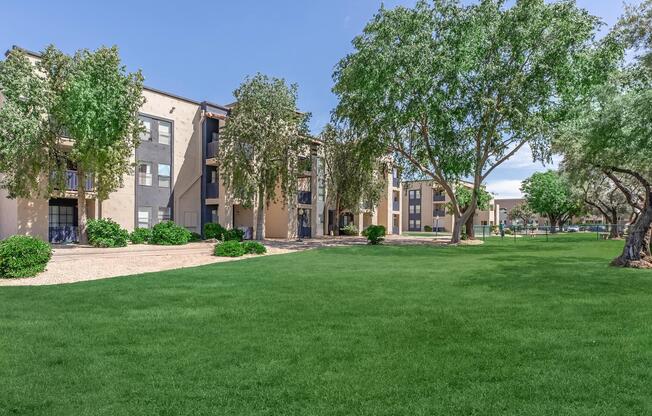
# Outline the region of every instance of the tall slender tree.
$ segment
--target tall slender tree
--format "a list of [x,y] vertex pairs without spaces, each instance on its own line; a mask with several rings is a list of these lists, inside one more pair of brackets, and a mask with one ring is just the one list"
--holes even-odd
[[364,207],[373,207],[377,206],[382,196],[386,183],[389,166],[388,161],[374,157],[373,153],[367,152],[363,149],[364,141],[357,137],[353,131],[345,127],[328,124],[324,129],[320,137],[322,142],[328,198],[329,204],[335,208],[335,214],[333,231],[335,235],[339,234],[340,215],[346,210],[357,213]]
[[[433,0],[432,2],[418,1],[414,8],[398,7],[392,10],[381,8],[353,43],[354,51],[339,62],[334,75],[335,83],[334,91],[340,98],[335,115],[349,121],[354,128],[366,131],[364,135],[377,145],[369,147],[380,153],[390,151],[403,163],[405,174],[431,178],[445,190],[451,200],[455,219],[452,241],[459,242],[461,226],[474,214],[482,184],[495,169],[528,144],[535,158],[547,160],[551,125],[561,115],[564,104],[602,76],[602,66],[609,64],[609,59],[588,59],[593,53],[593,37],[600,21],[570,1],[521,0],[509,9],[502,0],[486,0],[466,7],[456,0]],[[473,182],[472,198],[465,210],[455,196],[454,184],[465,176]]]
[[286,202],[295,197],[297,190],[299,156],[309,151],[309,139],[307,125],[309,115],[297,111],[297,96],[298,88],[296,84],[288,85],[283,79],[271,78],[261,74],[248,78],[233,92],[236,100],[220,138],[219,158],[220,162],[220,175],[229,192],[245,205],[252,206],[255,211],[255,239],[260,240],[265,239],[265,215],[267,206],[270,202],[279,198]]
[[[0,64],[0,93],[6,97],[0,111],[0,171],[4,176],[0,185],[8,189],[12,197],[55,196],[65,187],[67,165],[73,165],[77,171],[78,219],[80,243],[86,241],[87,199],[87,180],[93,184],[93,189],[100,201],[121,186],[124,176],[132,170],[131,158],[138,143],[139,132],[142,128],[137,112],[144,101],[142,94],[143,78],[140,72],[128,73],[122,64],[117,47],[103,47],[94,51],[80,50],[70,57],[52,46],[48,46],[34,66],[20,49],[12,50],[5,61]],[[67,138],[72,145],[68,148],[62,144]]]

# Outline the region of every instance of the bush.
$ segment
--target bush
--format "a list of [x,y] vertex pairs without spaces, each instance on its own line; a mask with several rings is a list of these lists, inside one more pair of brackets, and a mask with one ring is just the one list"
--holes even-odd
[[386,228],[382,225],[371,225],[363,231],[363,235],[367,238],[370,244],[375,245],[379,244],[383,241],[386,234]]
[[223,236],[227,231],[227,229],[216,223],[208,223],[204,225],[204,237],[207,239],[214,239],[223,240]]
[[237,241],[226,241],[216,245],[214,251],[214,256],[227,257],[239,257],[245,255],[245,249],[241,243]]
[[244,231],[243,231],[239,229],[231,229],[227,231],[226,231],[223,236],[223,241],[236,241],[240,242],[243,241],[244,235]]
[[187,244],[191,237],[191,232],[171,221],[165,221],[155,225],[152,230],[152,234],[151,243],[159,245],[180,245]]
[[247,242],[241,243],[244,249],[246,255],[247,254],[252,254],[261,255],[266,253],[267,252],[266,247],[262,244],[258,242],[254,241],[249,241]]
[[12,236],[3,241],[0,241],[0,278],[9,278],[32,277],[45,270],[45,268],[52,255],[51,247],[43,241],[30,236]]
[[136,228],[130,234],[129,238],[132,244],[139,244],[150,243],[152,236],[152,230],[148,228]]
[[423,228],[425,232],[432,232],[432,230],[433,230],[431,226],[427,225],[426,224]]
[[192,242],[197,242],[202,241],[202,239],[201,235],[195,232],[191,232],[191,236],[189,241]]
[[512,235],[513,233],[511,229],[509,228],[504,228],[504,234],[507,235]]
[[340,230],[340,234],[348,236],[354,236],[358,235],[358,230],[356,226],[352,224],[348,224],[347,226],[341,228]]
[[110,219],[96,219],[87,221],[87,233],[89,244],[96,247],[125,247],[129,238],[129,234],[126,230],[121,228],[119,224]]

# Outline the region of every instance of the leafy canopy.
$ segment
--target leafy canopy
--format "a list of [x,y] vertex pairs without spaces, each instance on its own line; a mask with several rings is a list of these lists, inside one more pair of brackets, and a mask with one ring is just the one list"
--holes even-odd
[[539,172],[535,173],[530,177],[523,181],[521,189],[529,206],[536,212],[549,217],[553,226],[556,222],[563,222],[581,211],[581,204],[573,196],[570,184],[566,178],[555,171],[550,170],[546,172]]

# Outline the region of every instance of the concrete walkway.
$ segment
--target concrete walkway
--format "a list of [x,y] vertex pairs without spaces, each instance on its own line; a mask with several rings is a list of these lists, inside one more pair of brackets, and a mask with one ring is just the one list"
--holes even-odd
[[[198,266],[208,264],[240,260],[252,257],[251,255],[237,258],[214,257],[213,250],[215,243],[209,242],[198,242],[180,246],[130,245],[123,248],[96,248],[88,246],[55,246],[52,258],[47,267],[46,271],[33,278],[13,279],[0,279],[0,286],[51,285],[101,279],[119,276],[135,275],[144,273]],[[316,248],[367,244],[366,239],[359,237],[324,237],[315,239],[299,240],[267,240],[263,242],[269,251],[266,255],[283,254]],[[429,244],[438,245],[443,243],[424,238],[389,236],[386,241],[387,244]]]

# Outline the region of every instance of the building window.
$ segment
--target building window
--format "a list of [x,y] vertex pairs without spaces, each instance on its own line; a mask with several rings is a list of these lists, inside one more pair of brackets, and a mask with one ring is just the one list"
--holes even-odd
[[165,145],[169,145],[171,140],[171,125],[169,122],[159,121],[158,126],[158,142],[161,144]]
[[141,120],[145,129],[145,131],[140,133],[140,136],[141,140],[146,141],[151,141],[152,139],[152,122],[150,119],[142,118]]
[[218,224],[219,222],[219,217],[218,212],[219,206],[214,206],[209,208],[209,215],[208,222]]
[[421,191],[419,190],[410,190],[409,193],[409,199],[421,199]]
[[159,163],[158,166],[158,186],[164,188],[169,188],[170,186],[170,165],[166,164],[163,164]]
[[138,167],[138,185],[148,186],[152,186],[152,162],[141,162]]
[[158,222],[168,221],[171,220],[171,208],[169,207],[159,207],[158,212]]
[[150,220],[151,216],[151,208],[149,207],[138,207],[138,222],[137,224],[138,228],[150,228],[151,224]]

